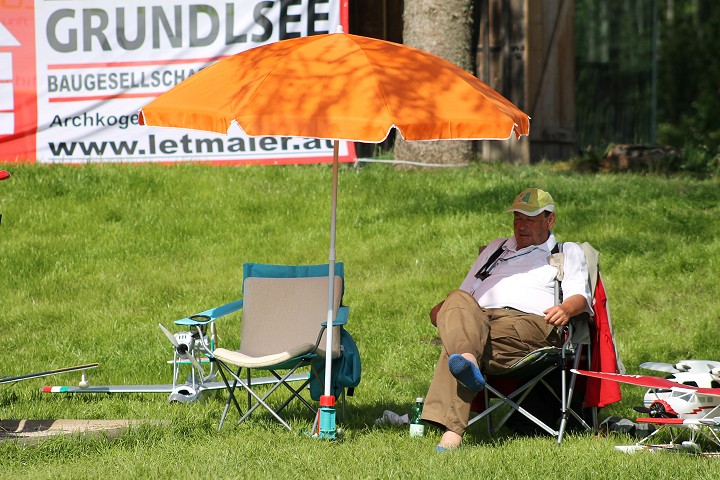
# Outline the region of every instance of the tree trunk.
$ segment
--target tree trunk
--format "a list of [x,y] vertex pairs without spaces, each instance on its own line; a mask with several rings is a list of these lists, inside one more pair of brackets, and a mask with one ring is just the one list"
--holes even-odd
[[[444,58],[451,62],[472,73],[471,39],[472,33],[472,0],[405,0],[403,18],[404,24],[403,34],[404,44],[427,51]],[[471,141],[406,142],[397,135],[394,152],[395,159],[400,160],[428,163],[457,164],[468,163],[473,155],[473,146]]]

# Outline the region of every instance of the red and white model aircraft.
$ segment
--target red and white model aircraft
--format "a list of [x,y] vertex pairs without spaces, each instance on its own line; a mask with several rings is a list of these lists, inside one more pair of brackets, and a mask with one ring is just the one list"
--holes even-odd
[[[720,456],[720,362],[701,360],[684,360],[675,364],[657,363],[653,362],[641,364],[643,368],[669,373],[668,378],[640,375],[616,374],[576,370],[582,375],[650,388],[644,395],[644,406],[635,408],[639,412],[648,414],[650,417],[638,418],[638,422],[655,424],[657,429],[634,445],[616,447],[617,449],[628,452],[640,450],[679,450],[711,456]],[[698,442],[702,438],[718,452],[703,452]],[[670,437],[669,442],[661,444],[650,441],[661,437],[660,432],[667,432]]]
[[[701,392],[691,393],[689,398],[688,393],[660,387],[661,388],[650,388],[646,393],[644,399],[644,408],[635,409],[642,413],[647,413],[653,418],[670,418],[701,419],[711,416],[720,416],[718,408],[720,397]],[[715,389],[720,390],[720,362],[701,360],[684,360],[675,364],[650,362],[641,364],[641,368],[669,373],[664,379],[687,387],[696,387],[700,389]]]

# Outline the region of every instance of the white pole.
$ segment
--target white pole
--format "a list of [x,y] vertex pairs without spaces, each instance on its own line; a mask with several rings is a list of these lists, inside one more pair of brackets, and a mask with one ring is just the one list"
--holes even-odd
[[338,176],[338,161],[339,141],[335,139],[333,154],[332,188],[331,205],[330,241],[329,258],[329,273],[327,325],[326,340],[326,358],[325,369],[324,396],[330,396],[331,372],[332,362],[333,326],[335,318],[334,305],[334,282],[336,253],[335,249],[336,231],[336,218],[337,198]]

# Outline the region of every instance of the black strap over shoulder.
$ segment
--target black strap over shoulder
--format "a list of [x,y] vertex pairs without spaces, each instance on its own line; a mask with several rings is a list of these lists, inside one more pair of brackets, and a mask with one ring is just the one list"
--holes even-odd
[[[475,275],[475,278],[480,278],[478,279],[485,280],[490,274],[490,272],[500,256],[503,251],[503,247],[507,240],[504,240],[499,246],[496,251],[492,253],[484,265],[479,269]],[[551,251],[551,254],[561,253],[562,249],[562,243],[557,242]]]
[[[563,301],[562,282],[556,278],[555,283],[555,298],[556,304],[560,304]],[[562,243],[558,241],[551,251],[551,254],[562,253]]]
[[504,240],[499,246],[496,251],[491,254],[486,263],[479,269],[474,277],[484,281],[489,275],[492,268],[500,256],[503,252],[503,247],[507,240]]

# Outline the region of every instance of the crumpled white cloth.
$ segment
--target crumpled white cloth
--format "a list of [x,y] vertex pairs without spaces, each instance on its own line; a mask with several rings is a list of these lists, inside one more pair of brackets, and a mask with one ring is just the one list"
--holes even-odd
[[383,425],[387,424],[392,425],[409,425],[409,414],[400,415],[394,412],[388,410],[384,410],[382,417],[375,420],[375,425]]

